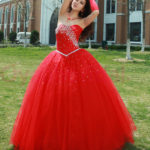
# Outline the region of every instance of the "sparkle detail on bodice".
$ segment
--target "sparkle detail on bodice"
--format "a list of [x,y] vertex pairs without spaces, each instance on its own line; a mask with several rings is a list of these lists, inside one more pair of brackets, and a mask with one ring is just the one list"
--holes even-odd
[[56,35],[57,49],[56,51],[65,56],[68,56],[73,53],[79,50],[80,50],[80,48],[78,42],[80,35],[83,29],[78,25],[71,25],[59,24],[55,31]]

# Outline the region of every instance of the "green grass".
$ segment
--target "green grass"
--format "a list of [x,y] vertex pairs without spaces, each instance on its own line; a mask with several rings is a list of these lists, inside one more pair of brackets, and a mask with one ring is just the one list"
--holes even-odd
[[[117,88],[127,107],[133,118],[138,130],[135,133],[135,145],[126,145],[125,150],[150,150],[150,52],[141,53],[137,51],[133,51],[130,55],[134,58],[143,59],[146,61],[144,62],[116,62],[112,59],[119,58],[125,58],[126,53],[123,51],[121,52],[113,50],[114,51],[100,49],[96,50],[90,49],[85,49],[88,51],[96,58],[107,72],[113,81]],[[21,105],[21,100],[22,100],[28,83],[30,78],[41,61],[53,50],[49,47],[44,47],[40,48],[38,47],[26,48],[19,47],[15,48],[1,48],[0,51],[0,150],[7,150],[9,146],[8,144],[9,138],[15,118],[19,109]]]

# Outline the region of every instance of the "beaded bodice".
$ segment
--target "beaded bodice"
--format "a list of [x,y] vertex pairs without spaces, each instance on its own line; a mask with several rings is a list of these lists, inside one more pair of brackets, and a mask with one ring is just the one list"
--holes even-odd
[[64,54],[69,54],[74,51],[78,49],[79,49],[79,45],[78,43],[80,35],[83,29],[78,25],[71,25],[59,24],[55,31],[56,35],[57,49],[58,51],[63,53]]

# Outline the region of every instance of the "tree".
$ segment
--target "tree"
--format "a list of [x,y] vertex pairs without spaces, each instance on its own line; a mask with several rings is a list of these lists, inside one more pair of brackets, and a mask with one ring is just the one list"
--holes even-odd
[[145,17],[145,12],[146,0],[142,0],[142,9],[143,23],[143,32],[142,45],[141,51],[144,52],[145,46],[145,20],[146,22]]
[[30,40],[31,45],[32,44],[36,44],[38,42],[39,38],[39,32],[35,30],[34,29],[31,33]]
[[27,40],[26,32],[27,32],[26,28],[26,24],[29,19],[29,15],[31,11],[32,7],[31,8],[32,4],[31,5],[27,5],[30,4],[28,2],[30,1],[26,0],[12,0],[12,2],[16,4],[16,6],[22,5],[21,6],[21,15],[20,13],[21,17],[21,24],[23,21],[24,27],[25,38],[24,47],[28,46],[27,45],[26,38]]
[[[130,18],[129,20],[130,16],[130,7],[129,9],[130,2],[131,1],[127,0],[127,18],[126,16],[127,20],[126,22],[127,30],[127,35],[126,46],[127,44],[126,49],[126,59],[131,60],[132,59],[130,53]],[[132,4],[131,3],[131,5],[132,5]]]

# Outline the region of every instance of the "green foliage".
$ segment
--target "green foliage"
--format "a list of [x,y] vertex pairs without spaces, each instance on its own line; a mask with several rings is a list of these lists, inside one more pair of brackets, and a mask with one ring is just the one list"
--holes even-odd
[[102,48],[104,49],[109,48],[107,46],[108,42],[106,41],[102,41]]
[[1,43],[4,39],[4,35],[3,31],[0,31],[0,41]]
[[145,50],[146,51],[150,51],[150,47],[146,47]]
[[122,45],[108,45],[108,49],[113,50],[125,50],[126,48],[126,46]]
[[[117,50],[122,51],[126,51],[126,46],[124,45],[108,45],[108,49],[111,50]],[[140,51],[141,50],[141,46],[131,46],[131,51]],[[146,51],[150,51],[150,47],[146,47],[145,50]]]
[[17,35],[17,33],[13,31],[9,33],[9,40],[13,43],[14,43]]
[[[106,44],[104,40],[101,44],[93,43],[91,43],[91,47],[93,48],[97,48],[95,49],[102,47],[105,49],[112,50],[122,51],[126,51],[126,46],[124,45],[107,45],[107,42]],[[131,46],[131,51],[140,51],[141,50],[141,46]],[[88,48],[89,47],[89,43],[81,43],[78,45],[82,48]],[[145,50],[146,51],[150,51],[150,47],[146,47]]]
[[39,32],[35,30],[34,29],[31,33],[30,39],[30,43],[34,45],[36,45],[39,39]]
[[[89,47],[89,43],[79,43],[80,48],[88,48]],[[91,43],[91,47],[93,48],[97,48],[96,49],[100,47],[100,44],[95,43]]]

